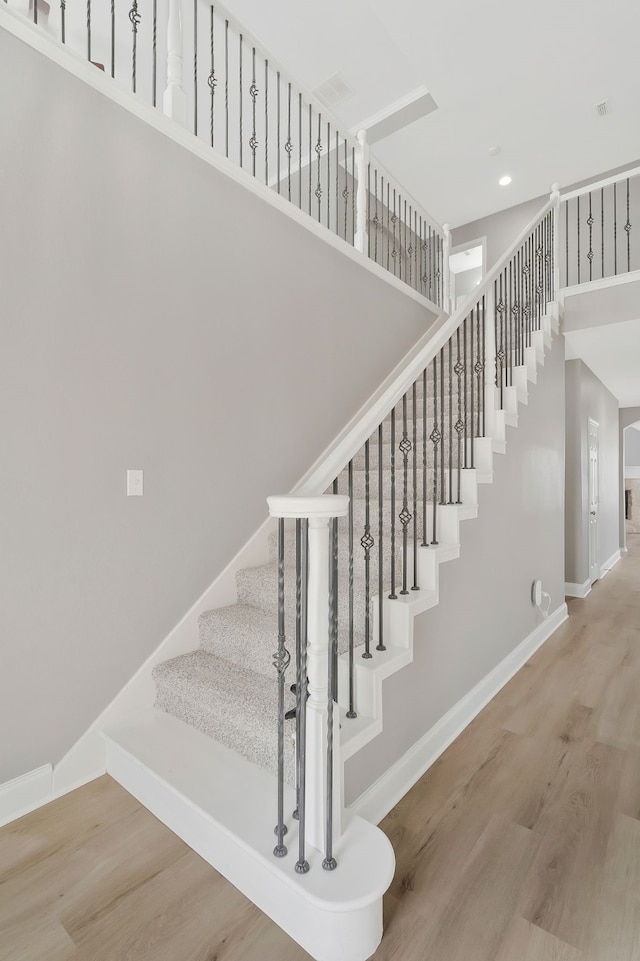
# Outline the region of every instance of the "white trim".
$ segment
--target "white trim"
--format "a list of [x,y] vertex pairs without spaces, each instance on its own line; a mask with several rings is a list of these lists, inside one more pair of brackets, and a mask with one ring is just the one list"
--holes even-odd
[[576,189],[560,195],[560,202],[564,202],[595,190],[600,189],[625,180],[640,176],[640,166],[632,168],[607,178]]
[[601,579],[607,575],[615,565],[621,558],[621,550],[617,549],[611,556],[611,557],[601,564],[600,569],[600,577]]
[[352,804],[350,810],[375,823],[379,823],[490,701],[558,628],[568,617],[567,605],[563,603],[547,619],[543,621],[505,658],[459,701],[415,744],[387,771]]
[[584,598],[591,592],[591,581],[588,579],[581,584],[568,582],[565,582],[565,596],[577,598]]
[[558,292],[558,296],[564,305],[566,298],[572,296],[615,287],[635,282],[640,282],[640,270],[635,270],[629,272],[582,283],[561,288]]
[[339,237],[304,213],[288,201],[229,160],[218,153],[179,124],[168,118],[158,109],[147,104],[114,81],[105,73],[96,69],[67,47],[63,47],[37,27],[0,3],[0,26],[19,39],[141,120],[188,150],[206,163],[222,172],[264,201],[346,256],[377,277],[437,315],[440,308]]
[[0,785],[0,826],[7,824],[31,812],[51,799],[53,782],[52,764],[46,764]]
[[624,480],[640,479],[640,466],[628,466],[624,465]]

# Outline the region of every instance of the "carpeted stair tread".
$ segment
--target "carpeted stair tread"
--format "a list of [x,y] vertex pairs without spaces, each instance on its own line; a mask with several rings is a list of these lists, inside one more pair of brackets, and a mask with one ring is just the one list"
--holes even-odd
[[[198,729],[257,764],[273,772],[277,771],[277,742],[276,738],[277,700],[277,680],[269,680],[261,675],[204,651],[199,650],[173,658],[156,666],[152,674],[157,685],[156,706]],[[293,706],[293,699],[289,693],[286,708]],[[289,759],[289,777],[293,771],[293,760]]]

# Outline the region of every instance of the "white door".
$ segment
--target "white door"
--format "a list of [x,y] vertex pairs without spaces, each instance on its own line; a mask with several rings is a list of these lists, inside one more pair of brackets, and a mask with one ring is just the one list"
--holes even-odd
[[600,566],[598,560],[598,523],[599,501],[598,465],[599,451],[599,424],[589,418],[588,425],[588,447],[589,451],[588,484],[589,524],[589,536],[588,540],[589,554],[589,577],[591,584],[600,578]]

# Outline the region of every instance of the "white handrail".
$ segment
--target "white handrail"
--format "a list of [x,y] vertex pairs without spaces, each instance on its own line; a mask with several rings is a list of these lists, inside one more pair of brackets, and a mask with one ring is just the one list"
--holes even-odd
[[607,178],[591,183],[587,185],[565,193],[561,193],[559,201],[564,202],[575,198],[596,190],[602,189],[617,183],[640,176],[640,165]]
[[374,432],[447,342],[475,307],[492,292],[493,284],[506,264],[548,212],[557,207],[557,192],[528,223],[496,264],[489,271],[472,296],[449,316],[445,313],[441,314],[417,345],[409,352],[379,389],[365,404],[336,439],[325,451],[298,485],[294,489],[293,493],[310,496],[323,492]]

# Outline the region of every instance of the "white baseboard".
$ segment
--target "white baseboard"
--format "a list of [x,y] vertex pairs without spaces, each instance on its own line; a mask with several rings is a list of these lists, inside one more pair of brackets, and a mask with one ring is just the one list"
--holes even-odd
[[567,605],[563,603],[470,691],[447,712],[443,717],[386,772],[351,805],[351,810],[376,824],[380,822],[488,703],[517,672],[568,617]]
[[621,550],[619,549],[614,552],[614,554],[601,565],[600,572],[600,579],[604,578],[621,558]]
[[565,596],[579,598],[584,598],[591,592],[591,584],[590,580],[587,580],[581,584],[565,582]]
[[51,799],[53,784],[53,773],[51,764],[47,764],[0,785],[0,827],[32,811]]

